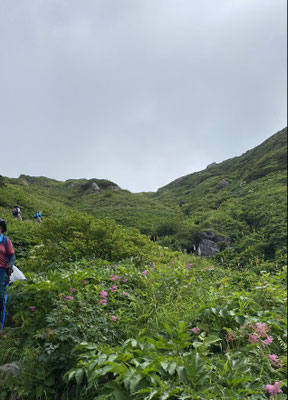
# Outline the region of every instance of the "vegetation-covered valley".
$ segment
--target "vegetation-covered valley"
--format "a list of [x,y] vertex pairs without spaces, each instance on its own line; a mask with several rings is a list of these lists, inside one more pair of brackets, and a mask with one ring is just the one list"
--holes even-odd
[[[0,400],[93,400],[130,400],[287,399],[286,250],[286,172],[287,132],[286,128],[245,154],[179,179],[153,193],[131,193],[118,187],[115,183],[102,179],[57,181],[47,178],[22,175],[16,179],[0,177],[0,217],[8,222],[8,235],[14,244],[18,265],[28,280],[11,284],[8,290],[8,302],[5,326],[0,335]],[[16,204],[22,209],[23,222],[12,218],[11,210]],[[33,223],[33,213],[42,210],[43,224]],[[205,257],[203,243],[214,249],[213,257]],[[150,241],[150,236],[156,237],[156,242]]]

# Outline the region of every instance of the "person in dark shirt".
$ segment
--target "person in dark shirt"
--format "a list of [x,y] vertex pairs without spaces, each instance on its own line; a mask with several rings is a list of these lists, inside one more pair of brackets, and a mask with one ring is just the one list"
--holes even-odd
[[5,290],[5,283],[11,274],[12,274],[13,266],[16,260],[13,245],[10,239],[4,236],[4,234],[7,230],[6,222],[0,218],[0,324],[2,323],[3,311],[4,306]]

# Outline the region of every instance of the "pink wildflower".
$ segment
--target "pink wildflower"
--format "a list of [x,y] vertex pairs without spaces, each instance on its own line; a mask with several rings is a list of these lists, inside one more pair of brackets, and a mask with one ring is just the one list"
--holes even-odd
[[144,275],[147,275],[148,274],[148,270],[146,270],[142,271],[143,276]]
[[251,326],[251,327],[255,333],[256,334],[260,337],[263,338],[263,337],[267,337],[267,332],[271,331],[270,330],[270,328],[266,323],[262,323],[258,322]]
[[115,321],[119,318],[115,315],[112,316],[112,321]]
[[108,296],[108,292],[103,290],[100,292],[100,296],[103,298],[107,297]]
[[275,396],[279,393],[283,393],[283,392],[280,388],[282,382],[277,381],[273,383],[275,384],[273,385],[269,385],[269,384],[265,386],[265,390],[271,395],[269,396]]
[[68,296],[64,297],[64,301],[65,300],[71,301],[74,300],[74,297],[72,296]]
[[118,286],[114,285],[110,288],[111,292],[117,292],[117,287]]
[[128,279],[124,277],[122,280],[125,284],[128,280]]
[[258,336],[254,334],[249,334],[248,341],[251,343],[258,343],[259,341]]
[[269,354],[269,359],[272,364],[277,367],[282,368],[283,366],[283,364],[281,364],[280,360],[276,354]]
[[71,288],[69,289],[71,293],[75,293],[76,291],[76,289],[75,288]]
[[116,281],[119,280],[119,276],[115,275],[116,276],[111,275],[110,277],[112,281]]
[[233,332],[229,332],[225,335],[225,339],[228,344],[231,340],[232,341],[236,340],[236,334]]
[[99,301],[100,305],[105,305],[107,302],[107,300],[103,298]]
[[29,306],[29,308],[33,313],[35,311],[36,307],[34,306]]
[[81,280],[82,284],[86,285],[88,282],[87,280],[82,280],[82,282]]
[[201,329],[197,327],[193,327],[193,328],[188,331],[195,333],[193,334],[197,334],[200,333]]
[[186,270],[190,270],[195,264],[186,264],[185,267]]
[[274,339],[272,336],[268,336],[267,339],[263,340],[263,343],[266,347],[266,345],[270,345]]
[[124,296],[129,296],[129,292],[125,291],[123,293]]

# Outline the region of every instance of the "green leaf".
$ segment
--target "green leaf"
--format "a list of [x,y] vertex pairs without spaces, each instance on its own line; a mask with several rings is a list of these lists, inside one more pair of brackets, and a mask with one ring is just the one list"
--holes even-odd
[[243,316],[237,315],[235,318],[235,320],[238,324],[239,322],[239,325],[244,325],[245,321],[245,318]]
[[78,368],[75,374],[76,383],[79,385],[80,385],[83,379],[84,374],[84,370],[79,368],[79,370]]
[[207,347],[208,346],[213,343],[217,342],[221,340],[222,339],[215,335],[209,335],[206,339],[205,337],[204,343]]
[[172,364],[171,362],[168,369],[168,373],[171,375],[173,375],[175,372],[177,367],[177,363],[176,362],[172,362]]

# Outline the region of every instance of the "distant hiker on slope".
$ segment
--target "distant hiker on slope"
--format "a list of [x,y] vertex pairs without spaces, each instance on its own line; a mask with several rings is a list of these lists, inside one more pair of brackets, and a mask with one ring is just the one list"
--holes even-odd
[[41,211],[39,211],[35,213],[34,216],[34,220],[39,223],[43,222],[42,221],[41,216],[42,218],[42,214]]
[[7,229],[5,220],[0,219],[0,323],[2,322],[3,312],[4,307],[5,289],[5,284],[9,278],[12,273],[13,266],[16,260],[13,246],[11,241],[8,237],[3,234]]
[[21,221],[22,221],[21,212],[20,208],[16,205],[12,210],[12,213],[13,217],[19,219]]

